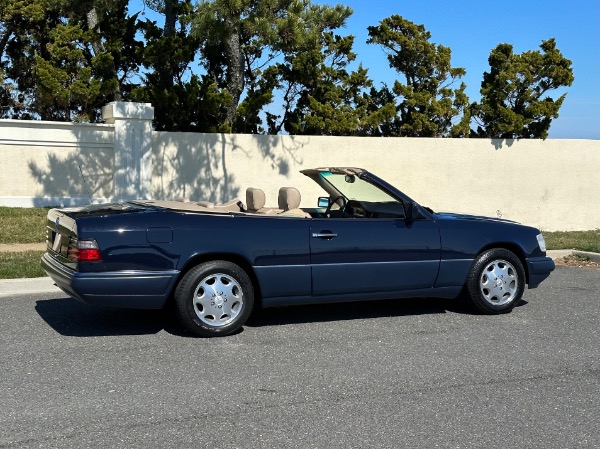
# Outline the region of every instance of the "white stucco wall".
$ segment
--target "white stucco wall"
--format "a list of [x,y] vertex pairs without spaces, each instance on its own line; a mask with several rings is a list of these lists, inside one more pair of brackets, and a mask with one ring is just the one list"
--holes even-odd
[[293,185],[299,188],[303,197],[302,206],[314,206],[321,190],[298,170],[321,166],[356,166],[366,168],[398,187],[415,200],[436,210],[500,216],[547,230],[583,230],[600,228],[600,140],[534,140],[506,141],[483,139],[360,138],[348,137],[213,135],[186,133],[155,133],[153,149],[154,159],[153,196],[166,199],[179,196],[220,201],[236,196],[243,200],[246,187],[260,187],[266,192],[268,206],[276,206],[278,187]]
[[[237,197],[244,200],[246,187],[258,187],[265,190],[268,206],[276,206],[279,186],[297,186],[303,195],[302,206],[315,206],[317,197],[322,194],[317,186],[297,171],[318,166],[356,166],[366,168],[395,185],[417,201],[434,209],[504,217],[547,230],[583,230],[600,228],[600,140],[537,140],[505,141],[482,139],[357,138],[349,137],[269,136],[152,132],[149,139],[127,139],[126,146],[139,141],[151,148],[151,152],[128,150],[127,158],[119,157],[124,148],[114,124],[97,125],[31,121],[0,120],[0,205],[29,207],[47,205],[88,203],[90,191],[95,203],[115,199],[115,164],[139,155],[144,161],[132,161],[134,177],[140,177],[134,191],[156,199],[183,197],[221,202]],[[151,121],[152,113],[144,113],[132,119]]]
[[0,196],[0,205],[26,207],[62,204],[66,205],[87,203],[91,194],[96,201],[111,199],[113,192],[114,127],[110,125],[99,125],[52,122],[9,120],[0,120],[0,153],[1,157]]

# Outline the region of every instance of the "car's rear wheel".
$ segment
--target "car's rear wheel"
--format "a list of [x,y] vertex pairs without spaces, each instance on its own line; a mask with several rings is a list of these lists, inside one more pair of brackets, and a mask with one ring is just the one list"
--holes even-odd
[[466,288],[470,299],[477,309],[485,313],[494,314],[509,312],[518,304],[522,297],[525,285],[525,272],[522,264],[518,257],[509,250],[497,248],[482,252],[476,259],[467,278]]
[[226,261],[217,260],[201,263],[186,273],[177,286],[175,293],[175,302],[179,319],[186,329],[199,336],[208,337],[229,335],[242,327],[250,315],[254,302],[254,296],[252,283],[246,272],[236,264]]

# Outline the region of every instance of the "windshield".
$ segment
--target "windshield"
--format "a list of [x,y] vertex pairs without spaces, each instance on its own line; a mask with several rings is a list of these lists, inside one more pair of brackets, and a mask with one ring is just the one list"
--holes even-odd
[[336,174],[329,172],[323,172],[319,175],[332,185],[349,200],[353,200],[373,202],[397,202],[397,200],[386,192],[355,175]]

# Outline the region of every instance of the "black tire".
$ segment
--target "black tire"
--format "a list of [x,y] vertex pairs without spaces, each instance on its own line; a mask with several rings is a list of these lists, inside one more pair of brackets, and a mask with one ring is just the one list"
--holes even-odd
[[226,261],[216,260],[199,264],[186,273],[177,285],[175,293],[175,301],[178,318],[185,328],[196,335],[204,337],[224,336],[235,332],[244,325],[251,313],[254,303],[254,294],[252,282],[246,272],[236,264]]
[[466,289],[470,300],[475,307],[486,314],[497,314],[510,312],[520,301],[524,291],[526,279],[524,268],[518,257],[509,250],[497,248],[485,251],[476,258],[468,276],[466,284]]

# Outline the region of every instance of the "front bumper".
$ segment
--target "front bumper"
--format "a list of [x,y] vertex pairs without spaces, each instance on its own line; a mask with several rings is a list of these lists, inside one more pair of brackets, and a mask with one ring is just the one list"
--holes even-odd
[[164,306],[179,275],[179,271],[126,271],[95,273],[82,273],[71,269],[59,263],[46,252],[42,257],[41,263],[42,267],[59,288],[69,295],[85,303],[113,307],[144,309],[160,309]]
[[529,277],[528,284],[528,288],[536,288],[542,281],[546,279],[555,268],[555,263],[551,258],[547,257],[535,257],[526,259]]

